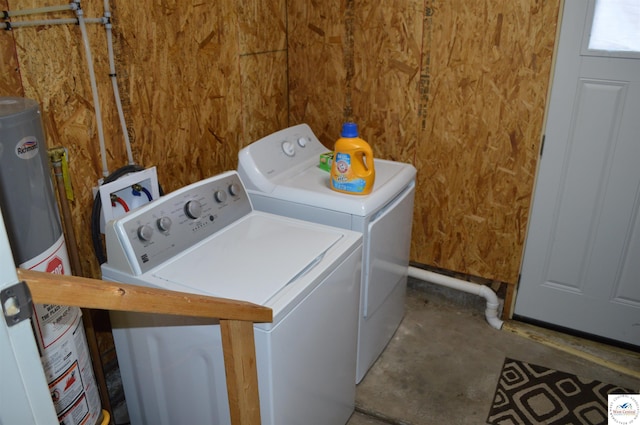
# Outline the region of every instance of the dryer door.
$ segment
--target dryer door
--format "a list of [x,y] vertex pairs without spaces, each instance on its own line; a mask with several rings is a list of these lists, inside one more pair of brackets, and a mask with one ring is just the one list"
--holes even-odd
[[368,226],[368,236],[366,252],[368,253],[365,284],[366,285],[363,315],[366,318],[374,314],[401,280],[406,281],[409,260],[412,217],[415,188],[412,184],[388,205],[374,216]]

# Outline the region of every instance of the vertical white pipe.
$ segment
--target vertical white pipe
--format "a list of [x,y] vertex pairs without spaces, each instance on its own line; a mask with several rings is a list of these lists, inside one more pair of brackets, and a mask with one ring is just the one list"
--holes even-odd
[[103,5],[105,16],[110,18],[111,14],[110,9],[110,5],[109,0],[104,0]]
[[[112,26],[109,20],[105,25],[107,40],[108,56],[109,60],[110,74],[114,96],[125,144],[128,157],[128,161],[130,165],[134,164],[133,156],[129,137],[126,123],[123,111],[122,104],[119,92],[118,84],[116,75],[112,36]],[[105,9],[105,17],[110,20],[110,12]]]
[[105,24],[110,72],[116,106],[125,142],[129,164],[134,164],[132,152],[116,78],[114,54],[113,49],[111,17],[109,0],[104,0],[104,17],[95,19],[85,19],[80,4],[80,0],[75,0],[68,5],[54,6],[48,6],[40,8],[18,11],[4,11],[7,17],[53,12],[57,11],[72,10],[76,13],[76,19],[64,19],[42,20],[13,23],[0,23],[0,29],[12,28],[41,25],[71,24],[76,23],[80,26],[88,67],[95,112],[104,178],[109,175],[107,161],[101,110],[97,88],[92,56],[85,23],[94,23],[99,22]]
[[96,119],[99,142],[103,168],[103,176],[107,177],[109,174],[107,162],[101,111],[98,93],[92,56],[82,9],[78,7],[76,14],[80,28],[84,45],[89,72],[91,86],[93,97]]

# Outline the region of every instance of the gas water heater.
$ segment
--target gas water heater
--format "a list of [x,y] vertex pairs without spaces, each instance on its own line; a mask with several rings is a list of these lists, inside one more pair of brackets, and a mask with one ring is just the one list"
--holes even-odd
[[[71,274],[70,265],[47,161],[46,145],[39,106],[35,100],[16,97],[0,97],[0,203],[15,263],[22,268],[61,274]],[[33,326],[50,392],[61,425],[96,424],[101,415],[100,399],[93,372],[82,321],[80,308],[54,305],[34,305]]]

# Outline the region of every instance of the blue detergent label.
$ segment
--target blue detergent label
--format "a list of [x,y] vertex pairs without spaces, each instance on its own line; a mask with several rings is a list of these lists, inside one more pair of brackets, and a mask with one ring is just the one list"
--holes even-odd
[[364,191],[367,182],[364,179],[353,176],[351,168],[351,155],[344,153],[337,153],[335,158],[337,175],[332,176],[331,180],[333,188],[342,191],[359,193]]

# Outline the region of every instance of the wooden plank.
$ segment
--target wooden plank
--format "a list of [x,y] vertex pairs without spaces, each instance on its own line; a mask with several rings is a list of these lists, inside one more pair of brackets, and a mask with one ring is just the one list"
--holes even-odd
[[260,425],[260,410],[254,335],[253,323],[234,320],[221,320],[220,324],[228,394],[231,420],[231,425]]
[[33,303],[69,305],[97,309],[166,314],[220,319],[223,353],[225,365],[230,412],[232,425],[260,425],[260,410],[254,335],[252,322],[268,322],[272,320],[272,309],[245,302],[130,285],[120,284],[92,279],[27,270],[17,269],[18,278],[25,281],[30,290]]
[[602,346],[600,343],[579,337],[548,329],[543,328],[517,321],[506,321],[503,327],[503,331],[510,332],[522,337],[564,352],[576,357],[580,358],[629,376],[640,379],[640,354],[613,346],[606,346],[606,355],[599,349],[593,350],[594,346]]
[[272,322],[272,309],[247,302],[158,289],[66,275],[59,275],[17,268],[18,278],[25,281],[30,289],[34,303],[76,306],[95,309],[153,313],[235,320],[245,320],[253,322]]

